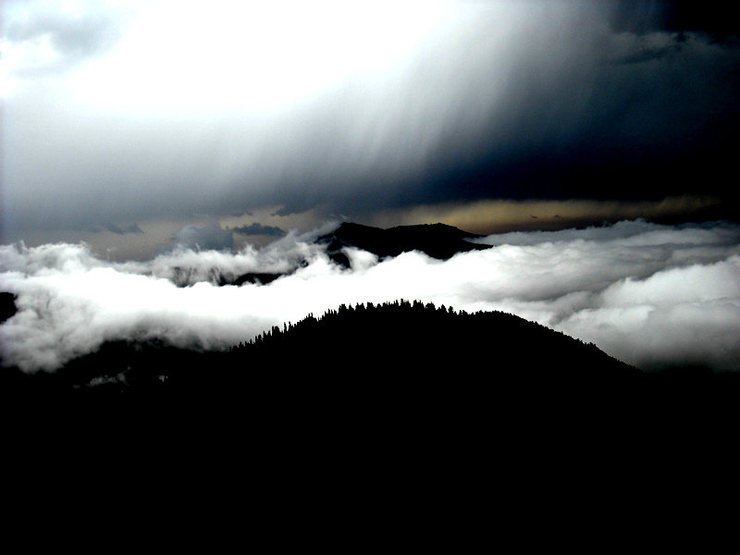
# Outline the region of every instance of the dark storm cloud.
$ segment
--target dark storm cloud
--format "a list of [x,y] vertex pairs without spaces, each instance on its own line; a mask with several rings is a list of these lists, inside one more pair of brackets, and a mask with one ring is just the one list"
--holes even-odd
[[618,2],[612,15],[611,22],[616,29],[643,33],[657,30],[675,32],[697,32],[707,35],[710,39],[723,41],[731,37],[737,37],[739,31],[733,3],[717,0],[700,1],[690,0],[662,0],[634,1],[628,0]]
[[[396,205],[499,197],[520,199],[529,198],[661,199],[668,195],[713,193],[725,200],[720,217],[738,217],[731,205],[736,195],[725,181],[734,171],[732,138],[740,121],[737,103],[740,49],[718,45],[703,34],[666,31],[661,10],[639,15],[644,33],[608,26],[606,3],[577,4],[580,9],[570,13],[561,3],[538,7],[543,18],[513,25],[512,46],[526,37],[526,42],[506,53],[506,64],[483,46],[496,28],[494,17],[468,27],[462,41],[469,51],[436,53],[414,66],[420,86],[398,91],[387,104],[407,107],[396,122],[378,128],[384,133],[377,143],[364,144],[354,171],[336,180],[349,186],[321,187],[316,184],[333,182],[320,168],[309,164],[291,176],[292,182],[301,185],[300,193],[286,194],[284,213],[301,210],[318,203],[338,204],[343,210],[356,213],[382,203]],[[320,145],[343,144],[341,129],[319,124],[314,135]],[[401,164],[391,148],[413,163]],[[339,147],[337,153],[356,155]],[[411,145],[423,145],[418,154]]]
[[663,37],[663,44],[647,44],[637,48],[621,57],[614,59],[615,63],[638,64],[671,56],[679,55],[682,45],[687,41],[686,37],[684,35],[675,37]]
[[[398,62],[380,70],[359,70],[274,108],[219,110],[219,91],[236,89],[245,96],[263,86],[295,87],[322,73],[321,57],[292,68],[307,44],[280,43],[282,70],[255,75],[248,70],[278,47],[267,39],[268,48],[246,48],[238,32],[226,45],[241,56],[224,59],[203,40],[204,59],[181,61],[172,30],[161,29],[161,40],[130,66],[132,81],[121,81],[121,102],[139,98],[140,104],[109,109],[104,101],[116,95],[116,88],[105,89],[89,101],[69,100],[55,89],[31,89],[9,99],[6,107],[3,221],[9,229],[97,225],[197,213],[229,214],[251,207],[282,205],[281,215],[320,206],[353,217],[373,209],[471,199],[506,198],[566,199],[575,197],[603,199],[656,199],[679,194],[713,194],[731,203],[735,194],[724,183],[734,172],[732,146],[739,122],[738,47],[710,39],[709,22],[677,28],[688,16],[667,16],[665,2],[636,9],[636,3],[580,2],[461,2],[446,4],[448,12]],[[181,78],[181,92],[157,100],[157,93]],[[253,98],[257,106],[281,92],[277,87]],[[146,57],[162,56],[162,65],[146,69]],[[173,110],[181,96],[194,104]],[[54,40],[72,46],[75,34]],[[382,48],[384,39],[375,35],[372,49]],[[123,40],[122,52],[138,47]],[[223,67],[223,73],[208,73],[212,67]],[[342,52],[344,44],[339,43],[330,52]],[[280,15],[291,24],[291,11]],[[89,90],[102,85],[93,78]],[[294,83],[290,71],[301,73]],[[219,44],[217,34],[206,39]]]
[[[508,97],[506,113],[490,121],[487,131],[471,149],[477,156],[465,164],[459,158],[448,160],[438,175],[437,191],[441,199],[454,198],[456,193],[471,197],[549,198],[658,199],[667,195],[712,192],[729,201],[736,198],[726,184],[726,176],[733,174],[732,138],[740,120],[737,104],[731,99],[740,91],[737,68],[740,58],[738,49],[717,47],[696,34],[680,40],[668,33],[657,32],[646,35],[630,33],[608,33],[583,44],[583,51],[572,52],[572,59],[541,59],[554,64],[552,74],[527,75],[525,70],[519,73],[516,89]],[[450,153],[457,136],[439,146],[437,160]]]

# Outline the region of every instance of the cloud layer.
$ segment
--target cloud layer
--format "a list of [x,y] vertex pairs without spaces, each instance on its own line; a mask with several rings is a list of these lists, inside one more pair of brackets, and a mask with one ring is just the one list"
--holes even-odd
[[[239,253],[180,249],[147,262],[109,263],[93,256],[84,245],[54,244],[29,249],[21,246],[0,246],[0,289],[17,293],[19,312],[0,327],[0,341],[5,360],[28,371],[57,368],[71,358],[96,349],[104,340],[159,337],[178,345],[218,348],[248,339],[269,327],[351,303],[417,299],[466,311],[501,310],[521,315],[597,345],[613,356],[647,369],[680,364],[699,364],[722,370],[740,370],[740,226],[724,223],[671,227],[630,220],[607,227],[494,235],[483,240],[493,248],[458,255],[445,262],[414,252],[383,261],[369,253],[352,249],[346,251],[353,265],[349,270],[336,266],[313,240],[326,228],[303,236],[292,233],[261,250],[249,249]],[[246,272],[289,272],[269,285],[215,286],[220,276],[234,276]],[[491,357],[495,359],[495,337],[491,338]]]

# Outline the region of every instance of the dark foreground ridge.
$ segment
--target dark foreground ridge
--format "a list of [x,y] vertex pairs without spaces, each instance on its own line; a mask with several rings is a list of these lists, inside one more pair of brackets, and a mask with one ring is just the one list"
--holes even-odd
[[400,301],[379,305],[343,306],[317,318],[312,315],[295,324],[276,327],[254,339],[223,351],[203,352],[177,348],[158,341],[106,343],[98,352],[80,357],[56,372],[17,377],[18,387],[73,392],[82,396],[115,393],[121,395],[205,392],[228,395],[240,390],[240,396],[256,389],[277,386],[288,389],[298,386],[303,394],[314,389],[313,395],[332,390],[332,395],[380,396],[396,395],[395,390],[440,390],[435,393],[471,387],[470,395],[481,387],[496,389],[496,384],[538,382],[579,384],[585,387],[598,387],[638,377],[642,372],[609,356],[595,347],[514,315],[499,312],[459,313],[447,308],[417,302]]
[[13,316],[17,313],[17,308],[15,303],[16,299],[16,295],[8,292],[0,292],[0,324],[4,322]]
[[225,404],[305,415],[323,411],[392,415],[399,411],[431,414],[497,410],[567,411],[584,404],[635,408],[645,400],[683,404],[689,409],[710,405],[734,404],[739,383],[735,374],[718,375],[697,371],[645,373],[611,357],[594,346],[516,316],[499,312],[462,313],[420,302],[398,301],[381,305],[342,306],[316,319],[312,314],[300,322],[273,329],[252,340],[223,351],[197,351],[179,348],[159,342],[107,342],[99,351],[73,360],[57,372],[28,375],[11,368],[2,368],[0,383],[5,398],[89,401],[186,400],[202,407]]
[[[467,314],[416,302],[398,301],[390,304],[347,306],[279,328],[222,352],[198,352],[156,342],[112,342],[50,374],[26,375],[10,368],[0,368],[0,420],[4,425],[6,453],[21,468],[71,484],[67,474],[49,471],[68,460],[79,478],[73,484],[100,487],[99,475],[113,481],[132,476],[149,491],[161,491],[163,481],[191,497],[193,485],[251,500],[256,493],[281,504],[291,494],[310,486],[317,489],[309,498],[325,496],[327,484],[340,489],[363,487],[361,499],[379,496],[384,512],[397,493],[412,488],[418,504],[460,496],[467,501],[452,505],[479,511],[472,498],[504,498],[529,506],[530,495],[554,484],[565,488],[556,498],[570,495],[577,480],[590,490],[595,480],[629,480],[626,470],[653,481],[649,465],[670,443],[682,451],[659,468],[669,468],[688,451],[707,458],[709,438],[717,445],[735,445],[739,383],[735,376],[700,373],[652,375],[613,359],[595,347],[513,315],[494,312]],[[600,464],[605,461],[613,467],[606,472]]]

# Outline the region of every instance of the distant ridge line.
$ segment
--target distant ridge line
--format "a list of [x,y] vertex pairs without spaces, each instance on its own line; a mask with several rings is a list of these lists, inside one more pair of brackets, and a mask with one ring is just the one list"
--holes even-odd
[[326,244],[330,257],[337,263],[348,266],[349,262],[342,250],[347,247],[358,248],[372,253],[382,258],[397,256],[405,252],[418,251],[437,259],[446,260],[459,253],[487,249],[491,246],[473,243],[469,241],[483,236],[461,230],[455,227],[440,223],[397,226],[385,229],[345,221],[337,229],[318,238],[317,242]]

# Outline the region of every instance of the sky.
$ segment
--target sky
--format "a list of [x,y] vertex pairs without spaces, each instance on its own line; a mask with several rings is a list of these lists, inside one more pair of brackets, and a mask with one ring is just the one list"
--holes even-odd
[[[315,226],[331,216],[372,224],[417,222],[422,212],[443,218],[464,212],[471,231],[499,231],[508,228],[563,227],[563,201],[591,201],[569,205],[568,225],[640,215],[652,218],[736,217],[731,144],[739,122],[737,104],[739,51],[735,26],[720,2],[456,1],[288,1],[266,2],[138,0],[3,1],[0,76],[2,115],[2,241],[35,244],[56,240],[87,241],[96,251],[119,259],[152,256],[184,226],[218,224],[223,228],[259,225],[285,229]],[[238,246],[270,236],[235,233]],[[479,206],[498,202],[487,215]]]
[[[456,292],[447,303],[461,308],[501,306],[655,366],[676,362],[670,352],[718,368],[740,369],[740,354],[726,333],[738,331],[737,202],[734,139],[740,123],[740,45],[737,26],[724,1],[446,0],[344,1],[4,0],[0,5],[0,288],[19,293],[20,314],[0,327],[6,354],[29,369],[50,368],[108,338],[163,331],[169,338],[187,337],[208,345],[224,342],[192,323],[180,329],[167,317],[180,311],[154,302],[159,311],[132,314],[94,294],[122,289],[127,295],[166,299],[178,306],[200,291],[228,313],[233,291],[210,284],[214,272],[296,269],[307,256],[311,263],[300,271],[322,307],[337,299],[320,284],[338,271],[352,297],[445,298],[444,287]],[[317,231],[346,220],[381,226],[442,222],[489,237],[497,255],[470,255],[442,264],[414,255],[398,261],[375,261],[354,252],[360,266],[341,273],[310,243]],[[252,314],[222,320],[212,311],[191,321],[244,334],[315,308],[297,301],[294,311],[267,302],[283,286],[280,281],[256,290]],[[428,280],[441,289],[415,292],[411,283],[396,293],[374,286],[404,264],[417,264],[406,272],[439,270],[443,277]],[[73,340],[66,325],[77,321],[71,306],[102,318],[98,333]],[[661,331],[652,348],[636,346],[649,320]],[[658,238],[624,245],[625,226],[659,226],[633,235]],[[532,290],[511,289],[494,279],[519,279],[521,270]],[[87,291],[68,289],[70,278],[90,280]],[[174,268],[186,268],[190,287],[180,288]],[[447,273],[478,271],[472,284]],[[513,266],[509,275],[494,264],[500,255]],[[670,321],[682,322],[671,340]],[[694,284],[696,296],[675,283]]]

